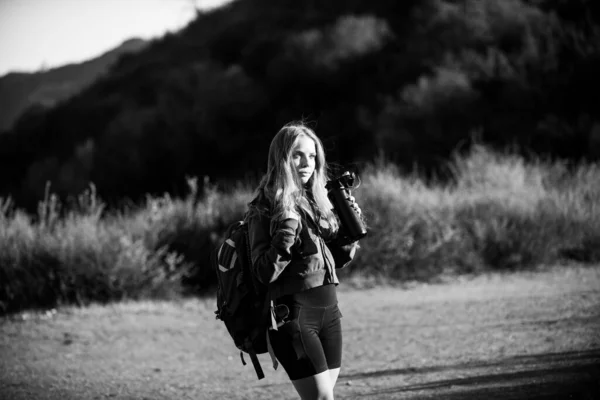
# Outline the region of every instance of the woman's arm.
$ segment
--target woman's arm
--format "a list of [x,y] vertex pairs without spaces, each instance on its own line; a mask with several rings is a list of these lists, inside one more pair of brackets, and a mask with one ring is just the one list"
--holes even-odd
[[350,243],[341,238],[336,238],[326,243],[334,259],[336,269],[340,269],[346,267],[353,259],[355,255],[357,249],[360,247],[358,241]]
[[[339,269],[346,267],[353,259],[357,250],[360,246],[358,241],[352,241],[345,234],[343,227],[340,227],[335,238],[327,243],[327,245],[331,252],[334,258],[336,268]],[[360,218],[362,218],[362,211],[356,202],[353,196],[349,195],[347,198],[351,206]]]
[[295,214],[290,214],[277,223],[272,238],[270,234],[270,226],[271,222],[269,217],[255,212],[249,219],[249,242],[251,251],[252,269],[256,277],[264,284],[268,284],[276,280],[290,262],[292,258],[291,248],[294,244],[296,240],[299,224],[299,217]]

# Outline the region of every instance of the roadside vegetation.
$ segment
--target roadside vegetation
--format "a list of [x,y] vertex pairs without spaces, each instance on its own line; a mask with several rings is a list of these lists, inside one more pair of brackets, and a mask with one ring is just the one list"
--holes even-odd
[[[360,243],[362,248],[353,264],[340,273],[351,281],[431,281],[442,276],[528,269],[571,262],[596,262],[600,260],[600,201],[599,163],[581,163],[577,165],[524,158],[516,154],[495,152],[486,147],[476,145],[468,153],[455,156],[449,167],[452,179],[443,182],[421,177],[418,173],[403,174],[395,165],[380,159],[361,171],[361,184],[353,193],[365,213],[371,234]],[[227,190],[189,178],[189,194],[183,198],[147,196],[145,203],[110,212],[92,186],[69,205],[60,203],[49,186],[36,214],[32,215],[14,206],[10,199],[0,199],[0,313],[9,313],[25,309],[54,307],[67,304],[82,305],[134,299],[173,298],[211,292],[215,280],[208,266],[209,256],[228,224],[242,217],[253,191],[250,185],[241,183]]]

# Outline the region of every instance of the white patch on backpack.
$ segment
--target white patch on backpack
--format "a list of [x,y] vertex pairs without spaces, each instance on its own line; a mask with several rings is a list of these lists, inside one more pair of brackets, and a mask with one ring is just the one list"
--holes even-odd
[[227,239],[220,248],[217,256],[219,271],[226,272],[234,268],[237,258],[237,254],[235,250],[235,243],[232,239]]

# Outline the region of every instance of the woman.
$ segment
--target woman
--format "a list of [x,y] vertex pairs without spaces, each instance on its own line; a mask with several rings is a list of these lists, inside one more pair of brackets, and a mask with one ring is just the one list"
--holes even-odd
[[[339,282],[335,269],[344,267],[352,260],[358,245],[345,240],[325,188],[327,180],[327,167],[322,143],[311,129],[301,124],[288,124],[277,133],[271,142],[268,158],[268,170],[257,190],[256,198],[250,203],[249,234],[253,272],[261,282],[269,286],[270,297],[274,302],[279,328],[268,332],[273,351],[302,399],[333,399],[333,389],[340,371],[342,345],[341,314],[337,305],[336,286]],[[360,209],[350,196],[354,210],[360,215]]]

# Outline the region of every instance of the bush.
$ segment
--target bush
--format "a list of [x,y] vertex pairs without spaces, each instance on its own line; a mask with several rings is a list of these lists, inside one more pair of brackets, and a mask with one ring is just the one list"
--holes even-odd
[[249,201],[249,193],[241,186],[226,196],[209,187],[202,196],[198,196],[196,181],[192,179],[189,183],[191,190],[186,199],[172,199],[168,196],[147,199],[146,204],[134,210],[118,213],[105,212],[104,205],[97,197],[92,185],[68,211],[59,203],[56,196],[48,194],[34,217],[14,208],[9,200],[1,200],[0,206],[0,313],[17,311],[24,308],[53,307],[63,304],[87,304],[91,302],[105,302],[129,299],[178,297],[209,286],[213,279],[206,267],[210,249],[230,219],[241,215],[244,201]]
[[528,162],[516,155],[495,152],[476,145],[467,156],[456,156],[452,163],[453,181],[448,184],[434,182],[429,184],[415,175],[403,176],[394,165],[382,163],[372,165],[364,172],[362,187],[354,194],[370,222],[370,235],[364,239],[356,261],[349,266],[347,274],[376,275],[396,279],[431,279],[445,273],[470,273],[488,270],[512,270],[559,263],[568,258],[584,261],[597,261],[600,225],[596,209],[600,186],[593,177],[598,171],[598,165],[581,165],[570,171],[562,164],[552,164],[539,161]]
[[[310,68],[321,68],[334,71],[344,62],[374,52],[379,51],[392,36],[391,30],[385,21],[372,16],[361,16],[345,15],[338,18],[335,24],[322,30],[312,29],[301,32],[290,39],[288,45],[295,58],[299,58]],[[298,62],[294,58],[292,62]]]

